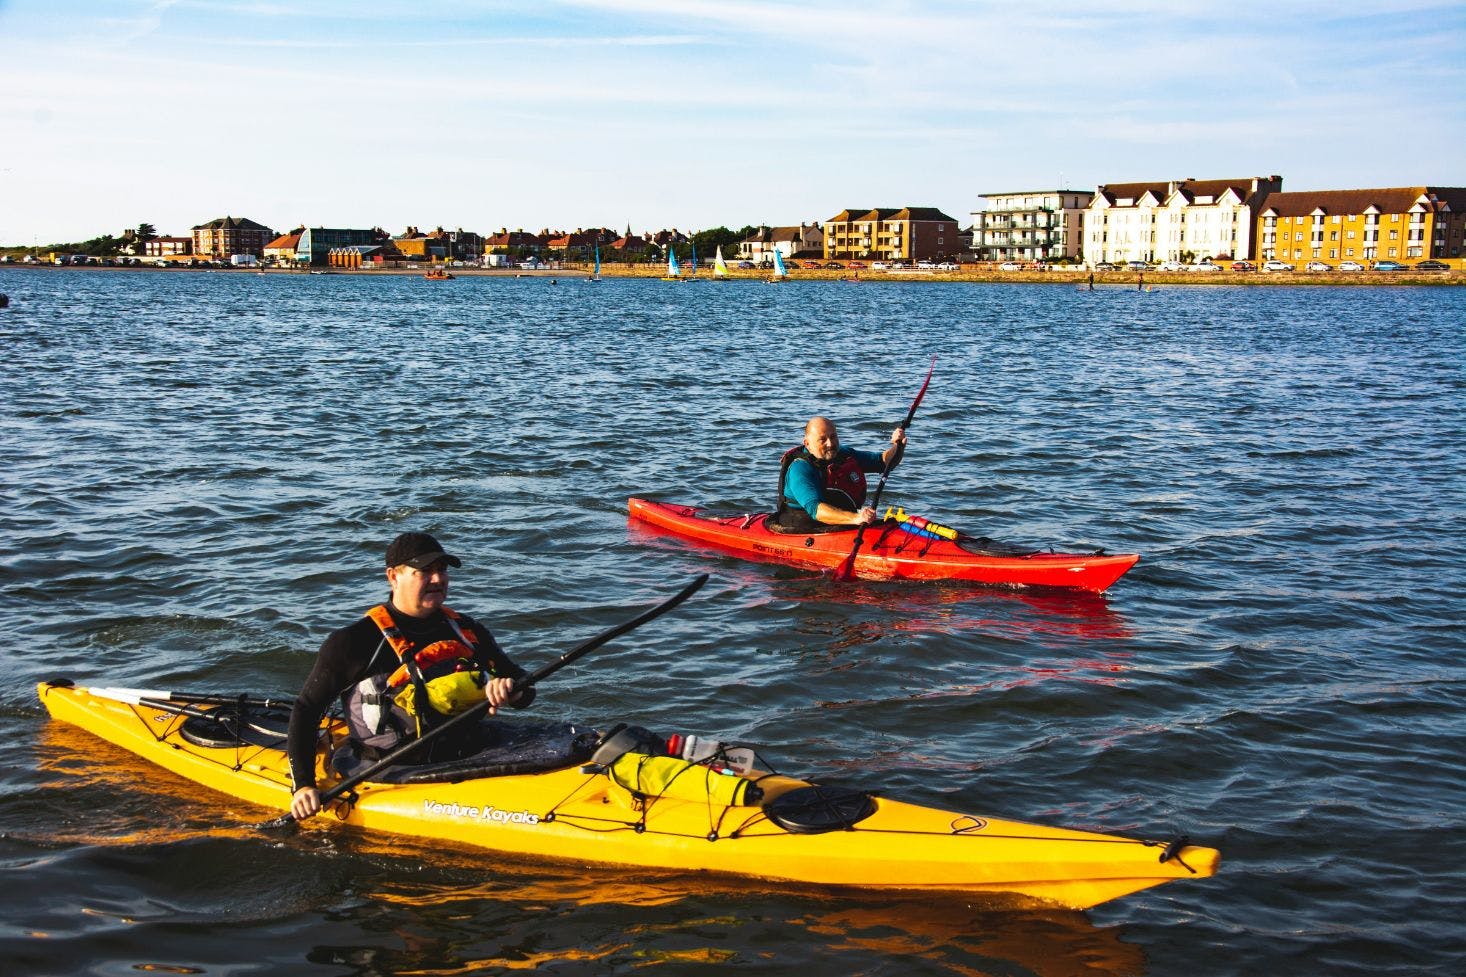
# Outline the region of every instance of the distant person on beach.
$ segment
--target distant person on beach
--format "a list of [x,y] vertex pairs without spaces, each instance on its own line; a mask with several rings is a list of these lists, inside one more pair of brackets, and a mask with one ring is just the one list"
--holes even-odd
[[899,427],[892,433],[890,446],[881,452],[855,450],[841,447],[835,423],[826,417],[816,415],[806,425],[802,445],[785,453],[780,471],[780,497],[777,511],[768,523],[770,530],[792,533],[827,532],[850,526],[868,525],[875,521],[875,511],[864,504],[866,493],[866,473],[882,472],[899,464],[907,442],[906,432]]
[[[508,658],[485,627],[446,606],[449,567],[461,567],[460,558],[447,554],[430,534],[406,531],[395,538],[385,552],[385,571],[390,590],[388,602],[371,607],[361,619],[327,636],[294,706],[286,742],[294,790],[290,811],[298,821],[313,816],[322,808],[316,784],[316,744],[320,722],[333,698],[343,697],[351,748],[368,763],[487,698],[493,712],[505,705],[523,709],[535,699],[535,688],[519,690],[514,685],[527,673]],[[409,762],[419,763],[461,758],[482,748],[473,725],[461,736],[456,729],[426,744]]]
[[1144,286],[1144,281],[1143,272],[1139,272],[1137,282],[1137,290],[1143,290]]

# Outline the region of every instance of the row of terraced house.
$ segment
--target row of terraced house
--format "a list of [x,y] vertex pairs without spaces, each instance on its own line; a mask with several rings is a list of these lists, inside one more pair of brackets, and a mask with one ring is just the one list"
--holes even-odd
[[[738,243],[736,258],[767,265],[777,250],[786,258],[908,261],[939,260],[1083,264],[1241,259],[1299,261],[1459,259],[1466,255],[1466,188],[1425,186],[1284,193],[1280,175],[1241,178],[1110,184],[1089,190],[1057,189],[982,194],[970,229],[935,207],[848,208],[821,222],[759,228]],[[224,217],[193,228],[192,239],[163,237],[147,243],[147,253],[224,257],[246,253],[282,264],[355,267],[390,262],[466,261],[493,264],[556,258],[585,261],[597,250],[610,259],[640,259],[686,246],[691,238],[676,228],[637,235],[599,228],[533,233],[503,229],[492,235],[439,228],[425,232],[413,227],[394,237],[381,229],[302,227],[283,235],[247,218]]]
[[974,213],[972,250],[979,260],[1036,262],[1077,261],[1093,266],[1102,262],[1245,259],[1297,261],[1318,260],[1460,259],[1466,252],[1466,188],[1424,186],[1366,189],[1284,192],[1280,175],[1236,179],[1184,180],[1102,185],[1095,191],[1059,189],[982,194],[986,207]]

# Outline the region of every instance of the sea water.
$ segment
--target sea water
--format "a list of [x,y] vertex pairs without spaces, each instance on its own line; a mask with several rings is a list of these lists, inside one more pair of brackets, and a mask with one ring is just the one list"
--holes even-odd
[[[573,281],[25,269],[0,271],[4,349],[0,560],[9,679],[0,689],[0,952],[6,974],[379,974],[409,972],[690,973],[719,964],[758,974],[1459,974],[1466,951],[1463,587],[1463,377],[1466,289],[1167,286],[1154,291],[1050,285]],[[1017,910],[959,897],[855,894],[669,872],[551,863],[360,833],[321,821],[285,839],[250,829],[271,813],[178,780],[45,715],[33,691],[39,679],[200,691],[296,692],[323,637],[386,595],[380,554],[405,529],[433,531],[462,560],[449,601],[488,624],[511,656],[531,670],[711,572],[695,599],[545,681],[535,715],[753,744],[782,770],[955,810],[1162,839],[1184,835],[1223,852],[1218,876],[1154,888],[1087,912]],[[910,584],[838,583],[818,573],[738,561],[626,525],[630,494],[751,513],[772,505],[779,457],[814,413],[834,417],[848,446],[879,449],[905,412],[935,354],[936,374],[882,502],[980,536],[1045,547],[1140,552],[1142,561],[1105,596]]]

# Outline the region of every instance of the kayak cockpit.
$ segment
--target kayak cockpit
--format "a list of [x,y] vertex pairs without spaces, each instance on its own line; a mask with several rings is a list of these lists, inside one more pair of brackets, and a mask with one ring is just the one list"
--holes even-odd
[[[591,727],[569,723],[500,718],[480,723],[477,740],[484,745],[476,753],[456,759],[420,764],[406,762],[390,767],[373,776],[374,783],[413,784],[461,781],[471,779],[537,773],[579,765],[589,760],[601,735]],[[330,762],[332,770],[344,780],[371,765],[377,758],[363,753],[358,744],[349,740],[333,751]]]

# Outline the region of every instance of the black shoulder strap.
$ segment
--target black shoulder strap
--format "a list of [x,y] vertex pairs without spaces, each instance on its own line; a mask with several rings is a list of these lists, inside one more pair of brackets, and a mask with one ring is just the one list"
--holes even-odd
[[788,508],[785,498],[785,484],[788,470],[794,461],[803,456],[813,464],[813,459],[809,456],[803,444],[787,449],[782,456],[777,488],[775,514],[781,513]]

